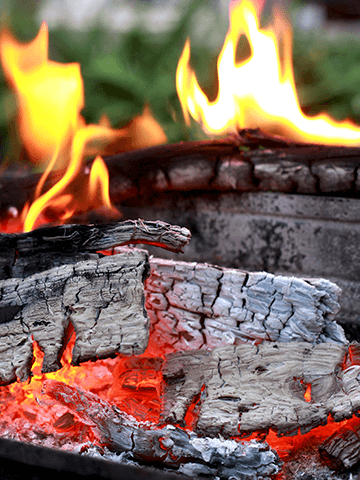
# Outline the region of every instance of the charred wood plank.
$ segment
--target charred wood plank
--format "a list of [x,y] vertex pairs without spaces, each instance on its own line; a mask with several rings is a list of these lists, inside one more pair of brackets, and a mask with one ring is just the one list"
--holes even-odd
[[105,445],[114,452],[127,452],[131,458],[144,463],[161,463],[166,467],[174,469],[191,477],[201,474],[213,478],[217,477],[223,480],[229,480],[233,478],[251,479],[258,478],[269,479],[279,472],[282,463],[275,451],[271,450],[266,443],[251,442],[247,443],[238,443],[234,441],[198,437],[172,425],[159,428],[145,428],[127,418],[118,410],[96,395],[76,387],[52,380],[47,380],[44,385],[44,393],[66,407],[82,420],[91,425],[100,444]]
[[160,221],[144,221],[140,220],[129,220],[112,224],[100,225],[65,225],[40,228],[27,233],[17,234],[0,234],[0,278],[23,278],[56,266],[75,263],[82,260],[98,258],[96,252],[114,247],[118,245],[135,244],[139,243],[159,246],[173,252],[182,252],[184,246],[189,242],[190,236],[189,230],[178,226],[170,225]]
[[[267,342],[257,346],[251,345],[228,346],[216,348],[210,352],[201,350],[167,354],[162,369],[163,376],[162,417],[164,423],[182,424],[188,409],[196,397],[200,398],[196,431],[201,434],[221,435],[228,437],[272,429],[283,435],[291,435],[300,432],[305,433],[317,426],[326,424],[329,413],[338,422],[350,417],[360,409],[360,366],[349,363],[351,356],[347,346],[330,343],[314,345],[304,342],[294,342],[287,344],[276,342]],[[311,390],[310,398],[305,395],[309,385]]]
[[248,272],[204,264],[192,263],[154,258],[150,259],[151,273],[145,284],[146,292],[146,305],[152,324],[149,348],[160,346],[166,352],[203,348],[207,349],[226,344],[235,345],[246,342],[259,343],[266,340],[284,342],[296,341],[300,340],[314,343],[325,342],[347,343],[342,329],[334,320],[340,307],[338,301],[340,289],[330,281],[322,279],[312,280],[274,275],[266,272]]
[[360,459],[360,424],[353,428],[343,427],[336,432],[324,441],[318,448],[321,458],[326,465],[335,470],[341,470],[353,467]]
[[135,250],[124,254],[77,262],[71,265],[62,265],[30,276],[24,279],[14,278],[0,281],[0,383],[7,384],[19,379],[23,381],[29,378],[33,355],[33,341],[35,340],[44,353],[43,372],[54,371],[61,367],[60,360],[69,323],[73,324],[76,334],[76,341],[73,351],[72,363],[76,365],[86,360],[113,356],[118,353],[125,355],[142,354],[148,344],[148,319],[144,306],[144,292],[143,283],[149,271],[147,252]]

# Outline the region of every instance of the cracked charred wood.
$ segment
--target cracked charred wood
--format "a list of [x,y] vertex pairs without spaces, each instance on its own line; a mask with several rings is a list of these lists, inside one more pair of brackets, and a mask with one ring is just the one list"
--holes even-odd
[[0,279],[11,278],[24,278],[56,266],[75,263],[82,260],[100,258],[96,252],[121,245],[142,243],[159,246],[173,252],[182,252],[184,246],[189,242],[190,236],[189,230],[178,226],[170,225],[160,221],[144,221],[140,220],[129,220],[112,224],[100,225],[64,225],[53,227],[44,227],[27,233],[17,234],[0,234]]
[[129,458],[144,463],[161,463],[166,467],[176,470],[193,478],[197,475],[205,475],[211,478],[219,478],[223,480],[229,480],[234,478],[251,479],[258,478],[269,479],[278,473],[282,464],[276,452],[272,450],[266,443],[252,442],[242,444],[231,440],[214,439],[206,437],[200,438],[181,429],[170,425],[159,428],[145,428],[128,418],[118,410],[96,395],[76,387],[52,380],[47,380],[44,384],[43,393],[68,408],[78,417],[92,428],[95,436],[101,445],[105,445],[114,452],[126,452]]
[[353,467],[360,459],[360,424],[354,428],[343,427],[336,432],[323,442],[318,448],[321,458],[326,465],[332,469],[339,470],[347,469]]
[[207,349],[226,344],[236,345],[244,342],[259,343],[265,340],[287,342],[300,340],[313,343],[326,342],[347,343],[343,330],[334,320],[339,309],[338,298],[341,290],[330,281],[322,279],[307,280],[293,277],[278,276],[264,272],[248,272],[209,265],[150,258],[151,273],[145,284],[146,292],[146,307],[151,320],[151,332],[149,348],[160,346],[166,352],[203,348]]
[[77,262],[71,265],[64,265],[34,274],[24,279],[14,278],[0,281],[0,384],[7,384],[18,379],[23,381],[29,378],[33,357],[33,339],[37,342],[44,355],[42,372],[54,371],[61,367],[60,360],[70,321],[76,331],[76,341],[73,351],[72,363],[76,365],[84,361],[112,356],[118,353],[125,355],[142,354],[148,344],[149,322],[144,306],[144,290],[143,283],[149,270],[147,253],[138,249],[122,254]]
[[[329,414],[338,422],[351,417],[360,408],[360,365],[356,365],[356,360],[351,360],[351,349],[359,350],[359,344],[348,346],[331,343],[313,345],[305,342],[294,342],[286,344],[277,342],[266,342],[257,346],[251,345],[228,346],[216,348],[210,352],[202,350],[167,354],[161,370],[164,378],[162,398],[162,419],[164,423],[183,424],[186,413],[195,400],[198,414],[195,430],[199,434],[231,436],[250,434],[257,431],[267,432],[270,428],[282,436],[308,432],[313,428],[327,423]],[[311,392],[310,398],[306,394],[309,387]]]
[[[111,201],[115,204],[150,192],[178,190],[237,191],[274,191],[298,193],[327,193],[346,192],[349,196],[356,195],[360,190],[357,172],[360,164],[360,148],[307,144],[303,144],[275,136],[264,134],[260,130],[243,129],[236,135],[220,140],[211,140],[164,145],[130,151],[110,156],[104,159],[109,172]],[[0,182],[1,193],[0,210],[3,215],[10,207],[22,208],[26,201],[30,201],[40,178],[39,174],[30,174],[14,178],[13,174],[4,172]],[[47,190],[62,177],[63,172],[55,172],[43,186]],[[84,183],[88,181],[89,161],[80,173],[77,182]]]

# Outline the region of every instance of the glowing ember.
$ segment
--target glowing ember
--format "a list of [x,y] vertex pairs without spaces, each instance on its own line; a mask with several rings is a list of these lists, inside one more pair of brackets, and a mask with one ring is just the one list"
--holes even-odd
[[[199,85],[194,71],[190,65],[190,44],[187,40],[178,65],[176,78],[177,90],[186,121],[190,124],[190,117],[200,124],[207,134],[221,134],[230,133],[240,128],[260,128],[266,132],[285,136],[300,141],[333,145],[358,145],[360,141],[360,128],[348,121],[337,123],[325,114],[310,118],[302,113],[296,93],[292,63],[292,37],[291,26],[281,10],[275,7],[273,21],[267,28],[260,28],[259,11],[254,0],[233,1],[230,7],[230,26],[217,64],[219,83],[219,88],[216,100],[210,101]],[[251,56],[239,64],[236,63],[236,54],[239,38],[245,34],[251,48]]]

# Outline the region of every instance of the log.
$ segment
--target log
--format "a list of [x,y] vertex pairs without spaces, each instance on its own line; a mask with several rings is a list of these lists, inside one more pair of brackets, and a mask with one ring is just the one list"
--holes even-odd
[[[349,418],[360,409],[360,366],[350,351],[360,352],[359,344],[348,346],[329,343],[315,345],[304,342],[281,343],[277,342],[265,342],[259,345],[246,345],[218,347],[209,352],[202,350],[167,354],[162,369],[163,380],[162,405],[162,422],[167,423],[184,424],[185,414],[196,399],[200,399],[195,430],[198,434],[229,437],[273,430],[280,435],[290,435],[308,432],[313,428],[327,423],[328,414],[337,422]],[[309,384],[311,391],[310,398],[305,395]]]
[[177,427],[167,425],[160,428],[147,428],[139,425],[93,393],[53,380],[45,380],[43,393],[60,404],[65,406],[86,424],[90,425],[100,445],[105,446],[115,453],[126,452],[131,459],[144,463],[161,463],[166,467],[176,470],[193,478],[198,475],[203,475],[224,480],[229,480],[235,478],[249,479],[258,478],[269,479],[278,473],[282,464],[276,452],[271,449],[266,443],[253,442],[245,443],[204,437],[200,438]]
[[264,341],[288,342],[293,341],[347,343],[343,330],[334,320],[340,307],[338,301],[340,289],[330,281],[322,279],[312,280],[274,275],[266,272],[247,272],[204,264],[192,263],[153,258],[150,259],[151,273],[145,284],[146,294],[146,306],[151,322],[150,349],[170,352],[200,349],[209,349],[226,344],[237,345],[245,342],[258,344]]
[[183,251],[183,247],[190,241],[190,233],[188,229],[172,225],[159,221],[143,221],[139,219],[103,225],[65,225],[40,228],[27,233],[17,234],[0,234],[0,279],[11,278],[25,278],[31,275],[57,266],[76,263],[78,261],[99,258],[98,251],[109,249],[119,245],[136,244],[140,243],[159,246],[167,250],[178,253]]
[[67,226],[44,228],[20,235],[0,235],[1,258],[0,267],[0,384],[8,384],[18,379],[23,381],[29,378],[33,355],[33,341],[37,342],[44,355],[42,372],[54,371],[61,367],[60,360],[70,326],[75,329],[76,337],[72,360],[74,366],[91,359],[104,358],[117,354],[128,355],[142,354],[148,344],[149,322],[144,306],[144,282],[149,272],[148,252],[134,249],[115,256],[105,256],[95,251],[121,244],[143,242],[157,245],[179,252],[189,239],[189,230],[159,222],[143,222],[139,220],[104,226]]
[[337,470],[349,469],[359,462],[360,458],[360,425],[353,428],[343,427],[333,434],[318,447],[319,453],[321,458],[326,465],[332,469]]
[[[357,196],[360,188],[357,172],[360,162],[360,147],[345,147],[307,144],[303,144],[275,136],[267,135],[258,130],[245,129],[228,138],[157,146],[113,155],[104,159],[109,171],[111,200],[115,204],[157,191],[191,190],[222,191],[276,191],[290,193],[342,193],[349,196]],[[11,171],[2,174],[0,185],[2,193],[0,203],[0,212],[3,216],[11,206],[21,210],[26,201],[31,201],[41,175],[32,173],[23,173],[16,176]],[[76,181],[78,185],[86,184],[91,161],[85,164]],[[44,184],[45,192],[64,175],[62,170],[54,173]]]
[[8,384],[18,379],[25,382],[30,376],[30,371],[33,359],[33,341],[37,342],[44,355],[42,370],[44,373],[57,370],[61,367],[60,361],[70,321],[75,330],[76,338],[72,359],[74,365],[87,360],[112,356],[116,354],[130,355],[143,353],[148,343],[148,319],[144,306],[144,293],[143,282],[149,270],[147,255],[143,252],[136,251],[125,254],[78,262],[72,265],[65,265],[34,274],[24,279],[14,278],[0,281],[0,384]]

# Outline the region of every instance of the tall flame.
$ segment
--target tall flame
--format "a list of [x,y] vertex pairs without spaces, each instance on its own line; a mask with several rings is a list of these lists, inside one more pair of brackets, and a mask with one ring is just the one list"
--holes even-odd
[[[43,23],[36,38],[28,44],[22,44],[5,28],[0,35],[0,55],[5,76],[16,94],[18,105],[18,113],[17,124],[20,137],[29,157],[34,164],[46,166],[45,170],[37,187],[32,203],[25,206],[21,216],[17,218],[19,225],[24,218],[22,229],[27,232],[43,223],[51,222],[62,223],[75,213],[102,207],[113,217],[116,210],[111,204],[109,193],[109,181],[106,166],[100,157],[95,160],[88,179],[89,185],[74,186],[74,182],[80,172],[84,156],[126,150],[136,147],[147,146],[166,142],[166,136],[149,111],[148,107],[126,127],[120,130],[112,129],[104,116],[98,125],[87,125],[80,114],[84,104],[84,89],[79,64],[62,64],[48,60],[48,31],[46,23]],[[44,184],[53,170],[61,170],[65,172],[62,178],[47,191],[43,192]]]
[[[272,22],[267,28],[260,28],[259,13],[253,0],[242,0],[230,4],[230,24],[217,64],[219,83],[218,95],[214,101],[210,101],[199,85],[194,71],[190,65],[190,42],[187,40],[177,67],[176,80],[177,90],[186,122],[190,124],[190,117],[200,124],[207,134],[221,134],[233,132],[241,128],[260,128],[269,133],[283,135],[298,141],[338,145],[360,145],[360,128],[349,121],[336,122],[325,114],[310,118],[302,113],[296,93],[292,62],[292,35],[291,26],[284,14],[279,8],[275,8]],[[251,49],[250,57],[238,64],[236,62],[236,54],[239,41],[242,35],[246,36]]]

